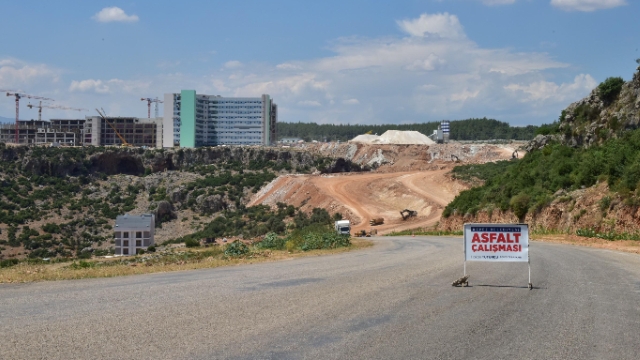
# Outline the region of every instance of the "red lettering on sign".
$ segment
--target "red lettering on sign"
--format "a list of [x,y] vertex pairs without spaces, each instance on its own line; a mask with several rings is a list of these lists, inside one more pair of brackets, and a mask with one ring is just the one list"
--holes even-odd
[[495,233],[491,233],[489,237],[490,237],[490,242],[492,243],[496,240],[497,234]]
[[521,234],[517,233],[514,233],[515,241],[517,243],[519,243],[519,239]]
[[506,241],[507,243],[511,243],[515,242],[511,239],[511,234],[509,233],[507,233],[506,237]]
[[497,243],[505,243],[506,241],[503,233],[499,233],[497,239]]
[[482,242],[485,243],[489,242],[489,238],[487,233],[483,233],[481,234]]
[[480,242],[480,238],[478,233],[474,233],[472,241],[472,243],[479,242]]

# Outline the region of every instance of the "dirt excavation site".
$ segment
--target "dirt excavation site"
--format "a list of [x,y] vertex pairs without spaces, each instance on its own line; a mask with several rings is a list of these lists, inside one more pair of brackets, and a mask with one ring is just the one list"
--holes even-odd
[[[433,226],[438,222],[445,206],[460,192],[469,187],[465,183],[452,179],[449,173],[454,166],[510,159],[514,152],[523,144],[513,143],[504,145],[451,143],[443,144],[384,144],[351,142],[346,144],[308,144],[301,149],[331,157],[347,159],[359,165],[371,167],[376,170],[358,173],[353,172],[338,174],[288,175],[280,176],[264,187],[250,200],[249,206],[261,204],[273,206],[280,202],[297,206],[308,212],[317,207],[326,209],[330,214],[339,213],[352,224],[352,233],[375,230],[379,234],[386,234],[391,232]],[[404,219],[400,212],[406,209],[415,211],[415,215]],[[370,220],[384,218],[383,224],[372,226]]]

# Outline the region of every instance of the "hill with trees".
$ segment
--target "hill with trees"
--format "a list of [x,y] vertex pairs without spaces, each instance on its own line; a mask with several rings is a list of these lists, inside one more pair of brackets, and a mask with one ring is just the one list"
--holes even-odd
[[480,181],[484,184],[461,193],[444,209],[442,226],[450,228],[466,222],[494,220],[525,221],[536,226],[612,239],[622,237],[639,239],[640,229],[640,131],[640,66],[630,82],[625,82],[620,78],[609,78],[602,83],[586,98],[572,104],[563,111],[558,122],[541,128],[540,133],[528,146],[529,151],[523,159],[492,164],[458,167],[453,172],[453,176],[468,180]]
[[[278,123],[278,138],[289,137],[297,137],[309,141],[313,140],[322,141],[348,141],[358,135],[369,133],[382,135],[386,130],[418,131],[426,135],[431,135],[441,122],[432,122],[411,124],[363,125],[342,125],[307,123],[297,123]],[[484,118],[450,121],[450,140],[491,140],[495,139],[508,140],[530,140],[534,138],[539,127],[531,125],[524,127],[514,127],[505,122]]]
[[327,225],[334,215],[319,208],[310,216],[291,206],[281,206],[276,210],[261,206],[249,208],[245,205],[252,194],[281,174],[344,171],[362,171],[362,167],[343,159],[332,159],[292,149],[274,149],[239,147],[223,147],[169,150],[157,149],[86,147],[82,148],[30,147],[9,147],[0,142],[0,260],[26,257],[35,258],[62,258],[89,257],[93,254],[107,255],[112,249],[113,228],[116,216],[125,213],[155,213],[157,226],[156,239],[161,243],[175,238],[226,237],[240,236],[249,239],[271,233],[284,236],[290,230],[301,230],[310,225]]

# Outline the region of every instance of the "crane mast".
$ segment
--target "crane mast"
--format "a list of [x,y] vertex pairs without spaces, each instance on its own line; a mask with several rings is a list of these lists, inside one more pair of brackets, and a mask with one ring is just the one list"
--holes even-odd
[[150,118],[151,110],[151,103],[155,103],[155,115],[156,119],[158,116],[158,105],[159,103],[163,103],[165,101],[160,100],[156,97],[155,99],[149,98],[142,98],[139,100],[143,101],[147,101],[148,109],[148,118]]
[[9,90],[0,90],[0,92],[6,92],[6,97],[14,96],[15,98],[16,113],[15,132],[15,137],[14,141],[17,145],[19,142],[19,101],[21,98],[25,98],[41,100],[54,101],[53,99],[32,95],[13,91]]

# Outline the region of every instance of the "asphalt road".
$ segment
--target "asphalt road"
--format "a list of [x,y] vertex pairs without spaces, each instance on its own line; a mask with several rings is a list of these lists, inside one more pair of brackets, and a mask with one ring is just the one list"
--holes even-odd
[[0,286],[0,359],[419,359],[638,359],[640,351],[640,256],[593,249],[533,242],[530,246],[533,290],[527,290],[527,264],[469,263],[470,288],[454,288],[450,284],[462,274],[462,240],[457,238],[417,237],[375,238],[377,245],[369,249],[332,256],[305,258],[282,262],[183,272],[112,278]]

